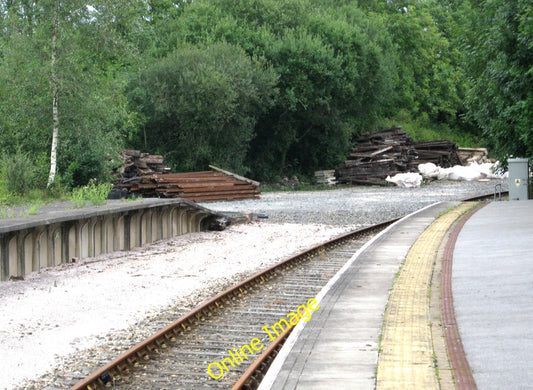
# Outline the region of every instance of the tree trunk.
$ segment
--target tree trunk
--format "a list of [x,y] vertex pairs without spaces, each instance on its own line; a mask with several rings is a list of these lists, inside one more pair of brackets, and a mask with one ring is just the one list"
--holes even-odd
[[54,16],[54,20],[52,36],[51,57],[51,74],[53,98],[52,101],[53,129],[50,162],[50,171],[47,186],[48,188],[54,183],[57,167],[57,156],[58,136],[59,128],[58,105],[58,83],[56,69],[56,47],[58,18],[56,10],[56,15]]

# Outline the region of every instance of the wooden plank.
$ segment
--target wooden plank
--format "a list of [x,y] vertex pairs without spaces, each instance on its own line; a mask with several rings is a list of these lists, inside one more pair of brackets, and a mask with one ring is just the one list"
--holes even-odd
[[393,146],[388,146],[375,152],[371,153],[371,157],[374,157],[385,152],[393,149]]

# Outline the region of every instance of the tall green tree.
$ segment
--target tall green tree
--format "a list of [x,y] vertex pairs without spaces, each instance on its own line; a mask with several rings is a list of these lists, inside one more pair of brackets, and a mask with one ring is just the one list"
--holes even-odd
[[469,33],[465,35],[463,42],[465,57],[465,67],[469,77],[470,87],[466,99],[466,105],[473,120],[481,127],[493,150],[498,151],[501,158],[507,155],[524,156],[533,156],[533,6],[530,1],[523,0],[505,1],[487,1],[473,0],[469,22]]
[[396,85],[395,104],[396,110],[402,109],[408,111],[414,117],[423,115],[434,121],[452,121],[456,114],[461,108],[460,83],[461,71],[458,67],[456,55],[450,36],[445,33],[454,20],[456,10],[451,6],[454,0],[446,1],[439,1],[429,0],[425,1],[409,0],[372,1],[366,0],[361,2],[362,6],[379,14],[386,19],[385,25],[392,39],[397,57],[398,80]]
[[245,160],[258,118],[271,106],[277,93],[275,86],[278,76],[260,59],[248,57],[239,47],[221,43],[202,47],[182,46],[164,58],[149,66],[132,81],[129,90],[131,106],[144,117],[135,145],[144,150],[151,150],[165,155],[167,163],[182,171],[207,169],[210,163],[242,173],[246,173]]
[[215,42],[227,42],[242,48],[252,57],[263,57],[271,64],[279,77],[278,86],[280,93],[273,106],[258,121],[247,160],[254,176],[268,180],[277,175],[299,172],[310,174],[316,169],[334,166],[345,157],[352,135],[372,127],[384,107],[385,97],[390,94],[393,77],[387,75],[389,56],[378,43],[386,40],[383,36],[384,27],[379,18],[370,17],[359,10],[354,2],[345,5],[347,13],[338,12],[335,7],[308,0],[241,0],[237,1],[223,0],[208,1],[198,0],[183,7],[181,14],[170,26],[169,49],[177,42],[203,45]]
[[[17,147],[32,154],[41,168],[40,177],[50,185],[54,182],[57,168],[65,179],[72,185],[85,184],[88,179],[96,177],[103,178],[104,167],[114,149],[121,144],[120,133],[127,124],[128,114],[126,100],[121,91],[125,83],[116,73],[132,62],[135,46],[129,43],[121,33],[119,22],[126,9],[108,6],[112,2],[96,1],[90,5],[85,2],[73,0],[66,2],[47,0],[33,2],[13,0],[4,4],[2,26],[0,69],[0,97],[2,101],[0,124],[0,149],[11,154]],[[81,154],[72,152],[77,149]]]

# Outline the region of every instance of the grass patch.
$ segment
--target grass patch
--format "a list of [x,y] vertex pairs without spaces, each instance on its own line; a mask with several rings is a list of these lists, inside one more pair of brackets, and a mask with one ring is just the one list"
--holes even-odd
[[75,205],[76,208],[80,208],[85,206],[89,202],[96,206],[101,205],[106,203],[109,194],[113,186],[109,183],[105,183],[97,184],[92,181],[86,186],[80,187],[73,189],[70,199]]
[[30,206],[30,208],[23,213],[22,216],[26,216],[35,215],[38,213],[40,205],[38,204],[34,204]]
[[403,128],[413,139],[416,142],[422,141],[445,140],[449,140],[456,143],[460,147],[483,147],[484,141],[470,134],[453,129],[444,124],[437,125],[420,123],[419,121],[415,121],[406,124]]
[[11,209],[6,208],[8,207],[3,208],[0,207],[0,219],[11,218],[14,216],[14,211]]
[[23,194],[9,191],[4,181],[0,181],[0,207],[5,206],[24,206],[41,205],[60,200],[66,200],[68,197],[68,190],[58,185],[54,185],[52,188],[48,189],[33,188],[28,190]]
[[438,219],[443,216],[455,209],[458,206],[452,206],[450,207],[446,210],[440,212],[435,219],[435,220]]
[[120,201],[123,202],[132,202],[140,200],[141,202],[144,198],[143,197],[137,194],[132,194],[132,196],[128,197],[126,197],[120,198]]
[[413,119],[411,115],[407,112],[401,111],[393,118],[381,121],[378,125],[381,128],[388,128],[392,126],[399,125],[408,133],[415,142],[424,141],[445,140],[449,140],[456,143],[460,147],[485,147],[486,141],[478,136],[460,129],[451,126],[445,123],[437,123],[431,122],[427,116],[423,116]]
[[28,206],[28,208],[18,216],[25,216],[36,215],[42,205],[51,203],[57,201],[72,201],[77,209],[88,204],[97,205],[105,204],[113,185],[109,183],[98,184],[91,182],[86,186],[73,189],[71,192],[59,183],[48,189],[42,189],[34,188],[26,190],[24,194],[14,192],[9,190],[5,180],[0,180],[0,219],[13,218],[15,213],[11,207],[24,206]]

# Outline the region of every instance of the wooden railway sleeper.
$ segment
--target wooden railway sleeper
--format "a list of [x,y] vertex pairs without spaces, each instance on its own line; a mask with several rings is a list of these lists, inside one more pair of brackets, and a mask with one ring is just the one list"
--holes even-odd
[[132,355],[126,359],[127,363],[132,367],[134,367],[138,366],[139,361],[137,356]]
[[153,346],[153,344],[147,344],[145,347],[145,348],[148,352],[148,354],[153,354],[156,349]]
[[116,365],[116,371],[120,374],[124,372],[125,372],[129,371],[130,367],[127,361],[124,361],[119,364]]
[[140,361],[143,360],[147,360],[149,359],[149,355],[147,351],[145,349],[137,351],[136,355],[138,356]]
[[206,312],[205,315],[209,318],[217,314],[218,313],[218,309],[214,305],[210,305],[210,306],[206,308]]
[[156,344],[158,348],[165,349],[167,348],[165,341],[163,338],[159,338],[155,340],[155,344]]

